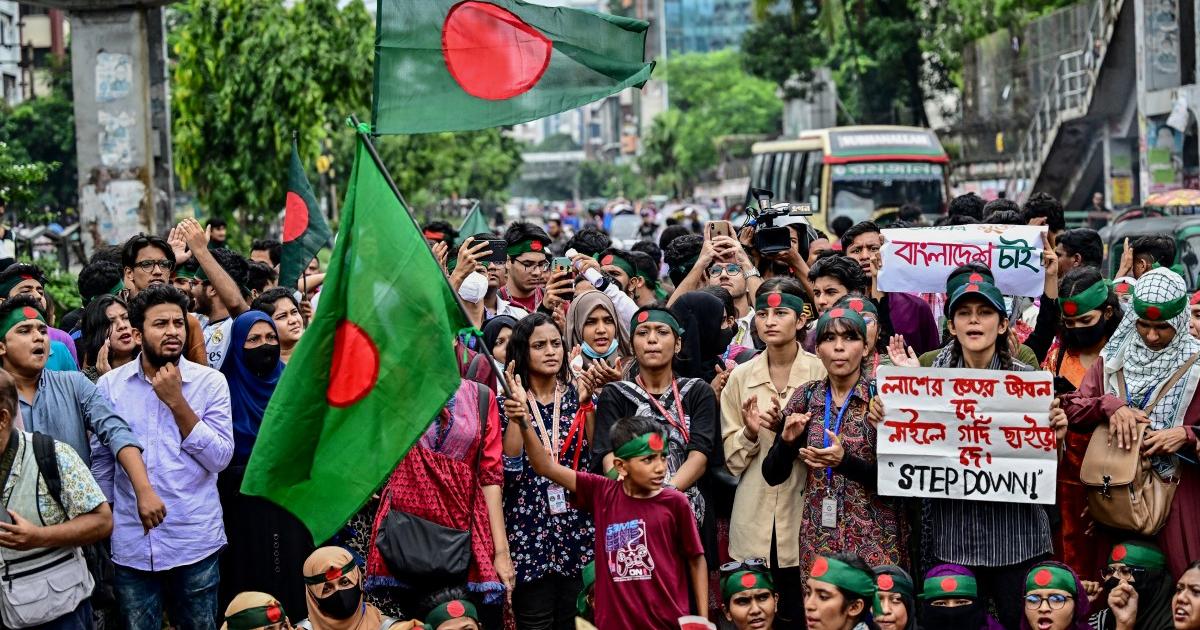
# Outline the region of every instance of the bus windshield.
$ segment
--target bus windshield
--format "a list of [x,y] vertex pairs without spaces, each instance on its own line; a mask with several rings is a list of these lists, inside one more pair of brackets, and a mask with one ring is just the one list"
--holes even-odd
[[921,207],[923,213],[934,214],[940,212],[943,206],[944,184],[943,166],[939,164],[919,162],[865,162],[834,165],[831,169],[832,190],[830,218],[846,215],[856,222],[869,220],[876,211],[887,208],[896,208],[907,203],[912,203]]

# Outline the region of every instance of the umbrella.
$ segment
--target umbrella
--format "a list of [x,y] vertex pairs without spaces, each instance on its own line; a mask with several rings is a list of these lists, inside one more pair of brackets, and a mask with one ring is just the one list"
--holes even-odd
[[1144,201],[1145,206],[1167,207],[1200,206],[1200,190],[1190,189],[1177,189],[1152,195]]

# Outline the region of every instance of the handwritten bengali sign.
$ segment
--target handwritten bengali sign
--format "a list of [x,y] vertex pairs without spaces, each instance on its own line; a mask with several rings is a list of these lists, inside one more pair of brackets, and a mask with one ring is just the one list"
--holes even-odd
[[1054,504],[1057,461],[1057,442],[1048,418],[1053,395],[1051,372],[1033,372],[880,366],[876,384],[886,413],[879,425],[877,442],[879,494],[883,495],[1047,504]]
[[1003,294],[1037,297],[1043,293],[1044,271],[1041,264],[1045,226],[987,225],[965,225],[921,228],[884,229],[885,243],[881,251],[882,266],[879,278],[879,289],[886,292],[945,293],[946,278],[956,267],[976,261],[992,269],[998,287]]

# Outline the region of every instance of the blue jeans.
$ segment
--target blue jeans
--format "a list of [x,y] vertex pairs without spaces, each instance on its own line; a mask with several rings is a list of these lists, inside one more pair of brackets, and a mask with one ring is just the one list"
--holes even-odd
[[218,552],[195,563],[163,571],[149,572],[115,565],[115,590],[121,614],[129,630],[161,630],[164,607],[174,628],[181,630],[211,630],[217,627],[217,606],[219,578]]

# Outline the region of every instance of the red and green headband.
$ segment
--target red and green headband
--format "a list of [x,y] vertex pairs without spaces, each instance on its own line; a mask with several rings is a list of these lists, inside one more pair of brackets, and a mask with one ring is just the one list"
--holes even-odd
[[877,575],[876,580],[877,590],[880,592],[894,592],[908,597],[912,597],[914,593],[914,585],[911,579],[903,575],[888,573],[882,573]]
[[610,253],[598,259],[602,266],[614,266],[622,270],[628,277],[632,278],[638,275],[634,266],[628,261],[622,257],[611,253]]
[[1084,314],[1102,307],[1109,297],[1109,286],[1105,281],[1100,280],[1084,290],[1072,296],[1059,299],[1060,310],[1064,316],[1071,317]]
[[1134,309],[1139,318],[1150,321],[1157,322],[1170,320],[1181,313],[1188,306],[1188,298],[1186,294],[1166,302],[1157,303],[1141,300],[1136,294],[1136,288],[1133,303]]
[[848,308],[865,317],[865,313],[869,313],[878,318],[879,313],[876,306],[872,301],[859,297],[845,297],[834,306]]
[[272,602],[270,605],[248,608],[226,618],[226,625],[228,630],[249,630],[271,626],[280,622],[286,616],[284,610],[279,602]]
[[465,600],[457,599],[445,603],[437,607],[427,615],[424,626],[425,630],[434,630],[442,624],[453,619],[467,618],[479,621],[477,610],[471,602]]
[[975,599],[979,596],[976,577],[964,575],[944,575],[926,578],[923,584],[921,598],[928,600],[957,597]]
[[1155,547],[1134,541],[1114,545],[1108,560],[1110,564],[1120,563],[1129,566],[1148,569],[1161,569],[1165,567],[1166,559],[1162,551]]
[[823,582],[828,583],[865,598],[874,598],[876,591],[876,583],[873,575],[837,559],[825,556],[818,556],[813,563],[810,573],[810,578]]
[[333,567],[320,574],[309,576],[304,576],[305,583],[309,585],[314,585],[337,580],[344,576],[348,575],[358,567],[352,557],[345,566],[339,567]]
[[1075,576],[1064,568],[1053,565],[1039,565],[1030,570],[1027,576],[1025,584],[1025,592],[1041,589],[1053,589],[1062,590],[1074,595],[1078,595]]
[[764,589],[772,591],[776,590],[769,572],[744,570],[733,573],[723,578],[721,583],[723,598],[727,603],[735,594],[749,590]]
[[755,305],[755,310],[758,311],[770,308],[786,308],[794,311],[797,317],[809,314],[809,310],[806,303],[799,297],[786,292],[771,292],[769,293],[759,293],[756,298]]
[[664,324],[671,328],[676,336],[681,336],[683,332],[682,327],[672,313],[664,309],[656,308],[649,308],[635,314],[632,319],[630,329],[631,334],[636,330],[638,326],[648,323],[657,323]]
[[826,330],[833,321],[839,319],[845,320],[852,324],[859,332],[863,339],[866,339],[866,334],[867,326],[865,320],[860,313],[850,308],[838,307],[826,311],[818,320],[816,327],[816,337],[819,343]]
[[19,324],[28,320],[37,320],[46,323],[44,316],[39,310],[29,306],[25,306],[13,309],[3,320],[0,320],[0,337],[7,334],[7,332]]
[[29,274],[18,274],[10,278],[5,282],[0,285],[0,299],[7,299],[11,290],[21,283],[28,280],[33,280],[38,281],[41,285],[41,281],[33,275]]
[[536,253],[547,254],[547,245],[541,241],[536,239],[526,239],[510,245],[506,249],[507,256],[516,257],[526,253],[532,252]]
[[613,453],[615,458],[625,460],[657,454],[663,451],[664,447],[664,441],[662,435],[656,432],[651,432],[640,435],[633,438],[619,446]]

